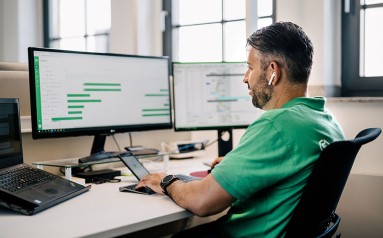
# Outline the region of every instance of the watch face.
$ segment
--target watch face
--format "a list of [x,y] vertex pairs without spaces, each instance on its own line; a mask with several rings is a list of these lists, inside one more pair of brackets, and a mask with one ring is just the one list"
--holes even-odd
[[164,194],[168,195],[167,191],[167,187],[173,183],[174,181],[179,180],[175,175],[168,175],[164,177],[160,184],[161,188],[164,190]]
[[163,183],[167,183],[173,179],[174,175],[168,175],[164,177],[162,181]]

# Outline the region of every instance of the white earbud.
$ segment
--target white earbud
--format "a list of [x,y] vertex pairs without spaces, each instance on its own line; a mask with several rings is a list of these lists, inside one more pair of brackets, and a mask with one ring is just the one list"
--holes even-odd
[[271,85],[272,84],[272,80],[273,80],[275,76],[275,72],[273,72],[269,81],[268,85]]

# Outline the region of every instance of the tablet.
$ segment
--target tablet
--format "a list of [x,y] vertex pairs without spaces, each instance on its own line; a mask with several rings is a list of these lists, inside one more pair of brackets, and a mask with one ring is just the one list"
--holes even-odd
[[123,153],[119,154],[119,155],[120,160],[124,163],[125,167],[126,165],[138,180],[139,180],[146,175],[150,174],[149,173],[149,171],[140,163],[136,157],[129,152],[125,152],[127,153]]

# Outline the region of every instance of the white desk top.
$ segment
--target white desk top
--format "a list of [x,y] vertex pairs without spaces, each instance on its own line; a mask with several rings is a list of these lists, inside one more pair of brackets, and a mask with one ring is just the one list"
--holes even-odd
[[[125,193],[119,192],[119,187],[123,186],[136,182],[135,178],[130,176],[125,178],[119,183],[94,184],[91,189],[87,192],[32,216],[28,216],[17,213],[0,206],[0,237],[37,237],[41,238],[48,237],[110,237],[130,233],[192,216],[193,215],[177,205],[167,196],[158,194],[152,195],[143,195],[131,193]],[[169,172],[175,174],[183,171],[184,175],[194,171],[203,170],[209,169],[203,162],[212,160],[209,158],[197,158],[180,161],[171,161],[169,165]]]

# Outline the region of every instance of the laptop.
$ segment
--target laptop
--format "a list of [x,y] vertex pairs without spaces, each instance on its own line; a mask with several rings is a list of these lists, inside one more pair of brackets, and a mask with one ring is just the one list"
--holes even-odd
[[48,172],[23,163],[19,108],[19,100],[10,98],[0,98],[0,205],[6,207],[23,214],[30,215],[37,213],[89,190],[91,186],[84,186],[68,180]]
[[[127,152],[119,154],[119,157],[126,167],[128,167],[135,177],[139,180],[143,177],[149,174],[149,172],[140,162],[130,151]],[[133,185],[129,185],[118,188],[120,192],[130,192],[143,194],[150,195],[155,193],[153,190],[148,187],[142,187],[137,189],[135,188],[137,184],[131,184]],[[202,179],[197,177],[179,174],[175,175],[182,181],[187,182]]]

